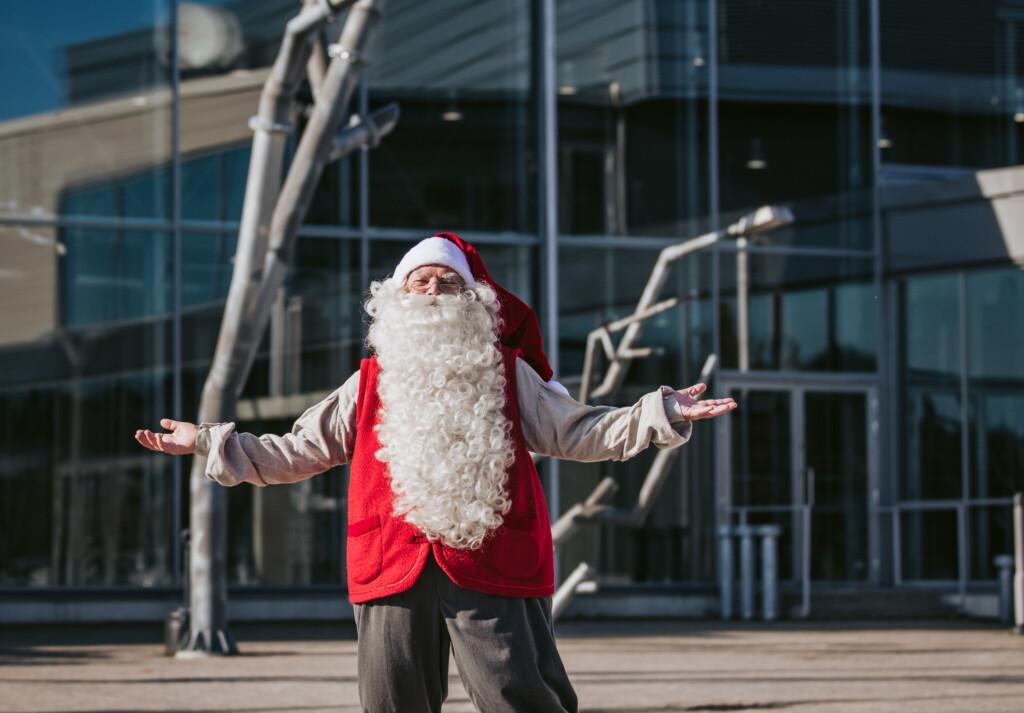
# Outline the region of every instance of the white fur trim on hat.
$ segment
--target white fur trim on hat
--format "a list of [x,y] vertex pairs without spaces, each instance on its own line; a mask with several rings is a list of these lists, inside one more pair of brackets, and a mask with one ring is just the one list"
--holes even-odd
[[394,271],[393,277],[403,283],[412,271],[422,266],[431,264],[442,265],[450,268],[459,274],[467,285],[476,283],[467,260],[461,249],[454,243],[446,238],[438,237],[431,237],[421,241],[405,254]]

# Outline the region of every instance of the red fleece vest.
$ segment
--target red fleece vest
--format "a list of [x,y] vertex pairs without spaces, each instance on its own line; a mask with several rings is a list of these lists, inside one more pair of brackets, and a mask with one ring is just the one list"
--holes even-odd
[[516,395],[516,361],[519,350],[501,346],[506,378],[506,416],[513,425],[512,436],[516,458],[510,469],[507,487],[512,505],[501,526],[491,533],[477,550],[452,549],[440,543],[430,543],[419,529],[392,513],[393,496],[387,465],[374,456],[380,445],[374,426],[379,422],[380,401],[376,387],[380,370],[376,356],[361,361],[355,444],[350,469],[348,500],[347,572],[350,601],[359,603],[405,591],[416,581],[431,551],[443,571],[459,586],[491,594],[528,597],[550,596],[554,591],[553,550],[547,507],[541,484],[523,437]]

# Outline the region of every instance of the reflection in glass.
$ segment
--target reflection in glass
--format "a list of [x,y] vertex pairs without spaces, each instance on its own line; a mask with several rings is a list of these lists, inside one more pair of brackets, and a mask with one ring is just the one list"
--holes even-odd
[[532,233],[536,226],[536,107],[533,82],[534,42],[530,5],[516,0],[482,0],[468,5],[458,0],[435,0],[430,3],[395,3],[388,6],[371,38],[369,52],[373,59],[367,70],[371,110],[393,101],[400,102],[402,115],[398,128],[369,155],[369,224],[377,226],[426,228],[430,230],[503,230]]
[[[269,325],[238,404],[238,431],[254,433],[287,433],[304,410],[329,395],[357,370],[362,344],[360,303],[364,288],[359,283],[360,241],[302,237],[296,243],[293,265],[281,294],[272,307]],[[347,468],[339,468],[284,488],[235,488],[228,491],[229,522],[228,572],[231,583],[244,586],[278,585],[297,586],[316,584],[341,585],[344,581],[344,537]],[[185,328],[192,338],[186,342],[184,381],[185,413],[195,413],[220,326],[223,294],[218,295],[221,272],[193,270],[190,279],[195,288],[217,300],[198,304],[186,313]],[[215,236],[194,233],[193,237],[209,249],[218,245]],[[225,269],[222,276],[230,278],[230,269]]]
[[961,454],[962,456],[960,400],[958,392],[914,389],[907,394],[903,418],[906,425],[905,460],[900,497],[910,500],[957,498],[963,494]]
[[169,325],[162,322],[129,322],[114,326],[107,319],[99,330],[87,328],[39,339],[30,347],[0,346],[0,362],[11,356],[35,357],[38,382],[34,385],[11,384],[0,387],[0,449],[9,455],[1,465],[0,496],[3,520],[10,534],[0,548],[0,580],[10,584],[37,586],[165,586],[173,583],[173,482],[170,459],[141,452],[131,435],[141,425],[154,424],[169,412],[171,401],[171,373],[166,367],[170,341]]
[[868,457],[867,448],[866,397],[862,394],[809,393],[805,396],[805,464],[814,473],[814,505],[812,527],[811,570],[814,580],[848,581],[866,579],[868,575],[867,534],[867,471]]
[[962,436],[960,386],[960,335],[959,280],[956,274],[907,278],[902,284],[901,297],[903,318],[901,329],[900,369],[903,376],[903,408],[899,411],[905,433],[901,497],[908,499],[949,498],[962,496]]
[[560,0],[556,1],[558,110],[559,227],[563,234],[665,235],[674,236],[699,233],[697,226],[708,214],[707,89],[709,68],[706,0],[685,0],[654,2],[594,3],[587,0]]
[[[825,0],[811,3],[788,0],[766,3],[743,0],[718,0],[719,155],[720,200],[723,211],[738,211],[766,203],[803,199],[797,214],[805,222],[810,211],[822,213],[835,228],[797,235],[798,241],[834,247],[871,248],[871,232],[847,229],[845,223],[858,220],[864,209],[855,198],[872,184],[872,157],[870,97],[870,26],[869,3],[856,0]],[[814,199],[839,197],[817,206]]]
[[[905,0],[880,4],[881,96],[885,143],[880,145],[883,164],[880,179],[884,184],[942,180],[970,174],[977,169],[1014,165],[1021,162],[1022,113],[1021,43],[1022,18],[998,0],[985,0],[969,3]],[[958,51],[950,54],[934,38],[949,34],[954,29]]]
[[[588,333],[604,322],[622,318],[633,313],[658,257],[657,251],[582,247],[564,244],[560,249],[559,268],[559,316],[561,372],[573,376],[581,374]],[[640,339],[644,345],[655,348],[651,355],[633,361],[626,373],[624,385],[646,390],[659,383],[680,385],[696,379],[705,360],[712,350],[709,292],[711,257],[705,253],[689,257],[674,264],[658,299],[678,298],[681,304],[644,322]],[[608,365],[600,348],[595,362],[594,375],[603,374]]]
[[[23,387],[6,383],[0,391],[0,451],[7,455],[0,462],[0,519],[4,524],[4,535],[0,540],[0,586],[39,586],[57,583],[60,572],[51,559],[53,539],[54,516],[60,512],[59,502],[54,497],[54,486],[60,482],[53,474],[56,463],[67,458],[67,440],[55,439],[55,435],[67,431],[61,408],[67,404],[66,392],[47,386]],[[11,349],[0,347],[0,363],[7,367]]]
[[236,237],[234,233],[215,233],[187,231],[183,233],[181,250],[182,268],[182,306],[201,305],[222,300],[226,297],[230,283],[232,262],[235,250]]
[[[231,524],[228,536],[228,576],[230,584],[241,586],[293,586],[324,585],[345,586],[345,536],[346,517],[345,500],[348,484],[348,467],[333,469],[309,479],[283,487],[239,487],[228,490],[228,519]],[[247,420],[240,424],[240,430],[260,434],[289,432],[297,415],[286,418]]]
[[170,236],[165,232],[104,229],[67,228],[61,231],[61,239],[66,249],[61,271],[62,278],[61,305],[64,323],[68,326],[75,326],[136,318],[165,313],[170,309],[171,280]]
[[959,291],[957,275],[934,276],[909,278],[903,284],[905,368],[915,380],[950,380],[959,378],[960,366],[959,333],[960,328]]
[[968,387],[971,401],[970,448],[972,495],[979,497],[1009,497],[1024,488],[1024,361],[1020,358],[1024,350],[1024,273],[1016,267],[967,273],[966,279],[968,347]]
[[790,393],[782,391],[755,391],[739,390],[731,394],[742,407],[729,416],[732,433],[732,506],[789,506],[793,499],[790,430]]
[[971,496],[976,497],[1010,497],[1024,489],[1024,394],[1003,395],[982,392],[976,387],[972,392],[971,428],[970,434]]
[[902,552],[902,575],[904,580],[957,580],[959,571],[959,559],[957,541],[957,519],[955,510],[902,511],[900,517]]
[[969,376],[979,387],[988,379],[994,384],[1002,380],[1013,384],[1015,390],[1024,391],[1024,361],[1020,358],[1024,345],[1024,270],[1013,267],[1004,269],[969,272],[966,277],[969,362]]
[[[748,347],[750,368],[756,370],[870,371],[876,369],[877,349],[875,287],[871,277],[872,267],[869,260],[849,258],[813,258],[750,252],[747,256],[749,326]],[[736,305],[737,268],[742,266],[733,252],[726,251],[721,254],[722,294],[720,328],[723,367],[739,368],[739,341]]]
[[141,188],[146,198],[121,205],[101,188],[93,192],[85,189],[76,200],[64,201],[64,193],[133,172],[148,172],[151,185],[163,183],[159,165],[169,160],[171,142],[170,81],[167,57],[167,19],[172,3],[166,0],[143,3],[102,3],[85,7],[69,0],[60,0],[50,4],[6,3],[0,23],[7,31],[0,50],[0,66],[18,69],[0,75],[0,154],[6,158],[0,165],[0,211],[22,215],[167,216],[170,194],[162,188]]
[[297,244],[294,265],[288,277],[285,297],[276,304],[272,315],[270,363],[272,392],[279,388],[284,393],[335,390],[356,370],[361,356],[363,315],[361,304],[368,287],[359,283],[359,241],[300,238]]
[[999,576],[994,561],[998,555],[1013,555],[1014,550],[1013,539],[1013,513],[1011,505],[983,506],[969,508],[967,514],[970,531],[971,550],[970,555],[970,579],[993,580]]
[[[569,571],[580,559],[599,563],[601,581],[622,583],[679,581],[684,576],[684,569],[692,566],[684,554],[692,545],[693,539],[699,536],[688,511],[687,483],[675,470],[667,479],[643,528],[608,526],[581,528],[580,535],[573,537],[572,547],[560,552],[563,571]],[[567,469],[561,469],[561,499],[563,503],[575,503],[585,498],[602,477],[615,473],[620,487],[612,501],[615,506],[625,509],[635,506],[645,476],[654,458],[654,453],[648,451],[612,470],[608,464],[590,464],[574,463]]]

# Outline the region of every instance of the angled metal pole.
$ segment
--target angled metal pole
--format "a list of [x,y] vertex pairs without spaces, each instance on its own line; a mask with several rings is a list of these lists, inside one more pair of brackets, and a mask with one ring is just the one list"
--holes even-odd
[[[728,233],[724,230],[719,230],[663,249],[659,256],[637,305],[636,312],[642,312],[653,305],[667,278],[671,264],[684,256],[703,249],[723,239]],[[625,376],[625,371],[632,357],[616,358],[610,365],[601,384],[590,393],[591,399],[607,395],[617,390]],[[631,348],[633,343],[639,335],[643,321],[637,321],[628,325],[616,351],[620,355]]]
[[[255,357],[260,337],[268,321],[271,306],[278,287],[282,284],[291,260],[300,224],[307,212],[324,167],[331,160],[333,143],[345,117],[352,92],[359,80],[361,67],[365,64],[364,53],[369,35],[380,13],[381,0],[357,0],[350,9],[339,43],[330,47],[332,59],[313,110],[305,128],[275,207],[270,226],[270,244],[264,266],[262,282],[255,299],[239,330],[238,343],[239,355],[246,360],[241,373],[247,374]],[[243,386],[236,382],[236,393]]]
[[561,583],[552,600],[552,619],[557,621],[568,607],[572,600],[578,586],[586,580],[591,578],[593,574],[591,567],[585,562],[581,562],[567,578]]
[[[253,300],[260,284],[267,243],[267,225],[277,198],[286,136],[291,132],[294,94],[302,80],[309,53],[310,35],[343,4],[326,2],[305,7],[288,25],[276,60],[264,85],[258,115],[249,122],[255,133],[232,278],[213,361],[202,393],[198,423],[223,422],[234,417],[239,382],[244,384],[245,374],[239,374],[244,360],[239,352],[237,338],[245,316],[247,303]],[[205,476],[206,458],[194,456],[190,477],[191,544],[190,549],[190,632],[179,654],[234,654],[238,649],[227,629],[226,542],[226,493]]]
[[[791,223],[794,217],[787,207],[765,205],[744,216],[728,227],[665,248],[661,251],[634,312],[640,313],[652,307],[668,276],[668,272],[672,264],[685,256],[711,246],[728,237],[742,237],[763,233]],[[638,320],[629,325],[618,346],[615,355],[602,382],[589,396],[594,398],[608,395],[618,389],[624,379],[626,370],[634,358],[640,355],[633,348],[633,343],[638,337],[644,320]],[[585,385],[588,377],[584,375]]]
[[[315,98],[319,93],[327,67],[327,55],[319,25],[310,38],[309,55],[306,65],[306,75],[314,97]],[[303,4],[307,7],[320,4],[320,0],[303,0]]]

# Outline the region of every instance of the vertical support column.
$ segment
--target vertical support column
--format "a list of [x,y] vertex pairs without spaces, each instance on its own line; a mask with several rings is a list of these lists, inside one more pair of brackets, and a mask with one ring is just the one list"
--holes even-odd
[[967,502],[971,495],[970,470],[970,455],[972,451],[970,443],[969,389],[968,376],[970,372],[967,324],[967,285],[965,272],[959,271],[958,276],[960,382],[961,496],[957,511],[958,573],[959,607],[962,613],[966,607],[966,591],[970,568],[970,533],[968,527]]
[[754,527],[747,525],[741,525],[735,530],[740,540],[740,584],[741,618],[746,621],[753,619],[755,602],[755,563],[754,540]]
[[761,537],[762,561],[762,610],[764,621],[774,621],[778,616],[778,569],[777,542],[782,528],[775,525],[766,525],[758,528],[758,533]]
[[966,613],[966,594],[969,565],[968,560],[969,556],[967,513],[966,503],[960,502],[956,510],[957,532],[958,564],[958,608],[961,613]]
[[732,529],[729,525],[723,525],[718,528],[719,556],[720,611],[722,620],[728,620],[733,617],[734,589],[734,575]]
[[[181,292],[182,274],[181,265],[182,247],[181,214],[180,111],[179,58],[178,37],[178,0],[171,0],[168,45],[170,49],[171,119],[170,152],[171,156],[171,209],[172,233],[171,237],[172,283],[171,297],[172,323],[172,411],[174,420],[184,419],[182,399],[182,335]],[[172,580],[174,584],[181,584],[183,580],[181,561],[182,546],[179,538],[182,531],[182,506],[181,490],[183,458],[172,458],[172,530],[174,541],[172,545]]]
[[880,452],[879,448],[880,430],[880,412],[878,391],[875,387],[866,391],[867,407],[866,411],[868,440],[867,454],[868,460],[868,545],[870,568],[870,582],[876,586],[882,584],[882,566],[881,543],[882,533],[880,469]]
[[[546,324],[545,349],[555,376],[559,375],[558,282],[558,245],[557,144],[556,63],[556,11],[555,0],[539,0],[540,4],[538,16],[539,28],[537,35],[539,42],[540,70],[537,74],[538,79],[539,129],[541,168],[539,175],[539,201],[540,209],[539,224],[544,266],[543,315]],[[547,459],[548,487],[548,502],[551,521],[557,521],[560,510],[559,495],[560,484],[558,459]],[[558,553],[555,553],[556,582],[559,574]]]
[[[370,223],[369,208],[369,172],[370,150],[363,149],[359,153],[358,161],[359,199],[358,212],[360,241],[359,266],[359,285],[368,286],[370,281],[370,245],[368,232]],[[365,67],[360,70],[358,94],[359,110],[362,116],[368,116],[368,92],[367,71]],[[366,324],[360,319],[362,333],[360,341],[361,347],[361,356],[365,358],[368,354],[365,338]]]
[[[1005,71],[1004,76],[1006,80],[1004,91],[1004,101],[1014,114],[1020,110],[1020,99],[1016,85],[1016,79],[1019,69],[1017,65],[1018,50],[1017,43],[1017,18],[1011,17],[1004,18],[1006,50],[1004,54]],[[1015,117],[1011,116],[1005,123],[1007,128],[1006,133],[1006,156],[1008,160],[1007,165],[1015,165],[1019,163],[1019,150]]]
[[878,335],[882,335],[876,352],[880,402],[878,411],[877,432],[878,464],[885,464],[885,472],[878,471],[876,489],[871,491],[872,504],[879,508],[869,507],[869,542],[877,543],[877,548],[871,554],[873,565],[877,557],[879,578],[878,583],[882,583],[882,554],[887,544],[891,559],[894,585],[900,565],[898,544],[895,540],[885,543],[883,539],[881,508],[897,501],[895,478],[900,472],[896,450],[899,446],[895,439],[890,438],[890,431],[896,422],[896,392],[895,356],[888,345],[897,344],[893,315],[893,292],[885,282],[885,263],[882,234],[882,222],[879,191],[879,178],[881,171],[881,101],[880,0],[868,0],[869,12],[870,104],[871,176],[870,180],[871,204],[872,246],[874,252],[873,279],[875,294],[875,317]]
[[[706,6],[707,48],[706,58],[707,74],[707,176],[709,229],[720,230],[719,164],[718,89],[717,9],[717,0],[707,0]],[[720,529],[730,525],[729,508],[731,503],[730,484],[729,424],[726,419],[717,419],[714,431],[715,493],[716,507],[714,513],[715,520]],[[722,360],[719,311],[721,296],[720,272],[721,268],[720,245],[716,243],[710,247],[712,264],[710,304],[711,310],[712,353]],[[712,392],[718,392],[720,385],[716,369],[708,386]],[[730,615],[733,602],[730,597]]]
[[1014,552],[1015,566],[1014,571],[1014,609],[1015,629],[1017,633],[1024,634],[1024,493],[1018,492],[1014,497],[1013,515],[1014,531]]
[[[719,165],[718,86],[717,16],[717,0],[707,0],[708,64],[708,167],[710,228],[715,231],[720,227],[719,206]],[[716,354],[721,354],[717,338],[713,347]],[[714,254],[718,255],[717,245]]]

